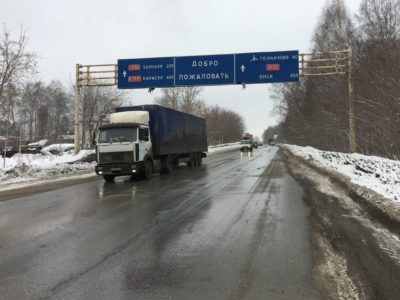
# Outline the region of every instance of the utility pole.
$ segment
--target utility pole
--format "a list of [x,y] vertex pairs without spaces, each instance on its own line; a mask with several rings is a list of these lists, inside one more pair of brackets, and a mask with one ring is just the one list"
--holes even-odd
[[2,155],[3,153],[3,169],[5,169],[6,161],[7,149],[7,145],[8,147],[7,143],[9,132],[9,126],[8,121],[7,119],[6,126],[6,135],[4,145],[4,149]]
[[6,119],[6,134],[4,143],[3,156],[3,169],[5,169],[6,163],[7,148],[8,144],[7,144],[9,136],[9,121],[8,123],[10,111],[9,98],[5,98],[7,99],[5,103],[6,103],[7,107],[6,114],[7,118]]
[[348,72],[349,94],[349,150],[352,154],[356,152],[356,135],[355,120],[354,110],[353,89],[353,76],[352,71],[353,73],[352,66],[352,51],[353,50],[349,49],[348,58]]
[[75,94],[75,106],[74,135],[74,150],[75,154],[78,154],[80,150],[80,107],[81,103],[80,86],[79,75],[80,77],[80,65],[76,63],[76,73]]

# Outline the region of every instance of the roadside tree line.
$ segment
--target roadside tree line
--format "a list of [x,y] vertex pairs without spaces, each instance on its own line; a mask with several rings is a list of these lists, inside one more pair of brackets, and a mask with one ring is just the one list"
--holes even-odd
[[[356,132],[357,152],[398,158],[400,150],[400,0],[362,0],[358,12],[354,17],[350,15],[342,0],[328,0],[314,32],[311,49],[316,52],[353,49],[354,106],[356,121]],[[297,83],[279,85],[274,91],[276,102],[276,107],[282,116],[281,133],[287,142],[304,146],[309,145],[323,150],[342,151],[349,151],[348,81],[346,76],[333,76],[331,77],[303,78]]]

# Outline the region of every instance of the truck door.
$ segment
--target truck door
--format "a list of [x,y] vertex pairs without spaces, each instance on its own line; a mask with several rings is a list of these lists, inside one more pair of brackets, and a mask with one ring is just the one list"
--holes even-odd
[[149,128],[144,127],[140,127],[139,130],[139,161],[143,161],[145,155],[151,151],[151,143],[149,133]]

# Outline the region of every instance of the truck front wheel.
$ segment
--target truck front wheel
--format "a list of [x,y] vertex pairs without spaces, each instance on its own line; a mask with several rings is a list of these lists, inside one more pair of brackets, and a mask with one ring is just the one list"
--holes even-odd
[[115,177],[114,175],[103,175],[104,180],[108,182],[113,182]]
[[142,174],[144,179],[148,179],[150,178],[152,174],[152,170],[153,168],[152,163],[150,159],[146,160],[146,161],[144,165],[144,169]]

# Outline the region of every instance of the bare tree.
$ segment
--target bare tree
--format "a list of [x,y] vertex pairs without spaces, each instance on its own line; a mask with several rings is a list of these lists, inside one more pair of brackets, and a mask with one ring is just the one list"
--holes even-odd
[[177,110],[181,109],[180,108],[180,99],[181,89],[179,88],[166,88],[161,90],[162,95],[160,97],[155,99],[155,102],[160,105]]
[[65,119],[71,118],[73,98],[72,94],[67,92],[67,89],[63,86],[61,82],[57,81],[52,81],[47,86],[45,92],[43,101],[47,107],[48,121],[48,125],[47,136],[52,138],[54,140],[58,139],[61,134],[66,134],[65,130]]
[[43,82],[35,82],[33,83],[29,83],[25,85],[22,91],[19,104],[19,117],[22,124],[26,124],[28,128],[27,131],[27,136],[29,140],[33,140],[37,135],[37,130],[38,112],[41,101],[44,97],[45,89]]
[[162,95],[155,99],[155,103],[167,107],[195,115],[204,116],[206,108],[204,101],[202,101],[200,97],[202,89],[198,87],[179,87],[177,88],[170,88],[162,89]]
[[400,39],[400,18],[399,14],[400,10],[400,1],[396,0],[363,0],[360,7],[360,12],[358,16],[358,20],[360,23],[360,27],[363,33],[363,38],[375,41],[381,41],[385,43],[389,41],[395,41]]
[[124,102],[125,98],[125,93],[118,90],[114,88],[106,88],[102,87],[96,88],[90,87],[92,88],[82,88],[82,145],[84,146],[89,145],[94,134],[100,124],[101,120],[106,116],[114,111],[115,107],[120,105]]
[[20,127],[27,127],[27,134],[30,140],[38,138],[45,138],[54,140],[58,140],[61,135],[67,134],[70,129],[70,125],[72,116],[73,95],[58,81],[53,81],[47,85],[42,82],[27,83],[22,89],[21,94],[17,103],[18,121]]
[[312,39],[313,43],[313,51],[320,52],[338,50],[346,50],[353,46],[355,30],[353,22],[343,1],[344,0],[329,0],[325,6],[318,23],[314,31],[314,34]]
[[217,105],[208,108],[207,113],[205,114],[207,129],[208,143],[211,145],[234,142],[239,141],[243,135],[246,129],[243,117],[235,112],[220,107]]
[[7,96],[7,89],[11,89],[11,86],[18,90],[21,83],[32,77],[36,70],[36,54],[26,50],[28,40],[25,32],[22,27],[18,39],[13,39],[10,33],[4,25],[2,31],[0,34],[0,107],[3,116],[8,117],[10,116],[10,112],[14,107],[14,103],[8,102],[14,100]]
[[[10,32],[6,28],[4,24],[2,31],[0,34],[0,120],[3,124],[2,129],[4,130],[5,138],[4,145],[6,149],[10,131],[10,123],[15,136],[16,132],[15,115],[16,101],[20,84],[36,70],[36,54],[26,51],[27,42],[27,38],[22,27],[21,29],[19,38],[15,40],[11,38]],[[4,160],[3,165],[6,164]]]
[[356,54],[355,82],[357,119],[358,123],[358,139],[362,152],[370,154],[378,154],[393,157],[398,157],[400,150],[400,123],[399,119],[400,113],[400,70],[398,66],[400,59],[400,0],[362,0],[358,16],[360,41]]

